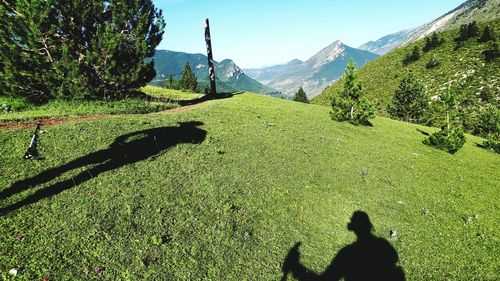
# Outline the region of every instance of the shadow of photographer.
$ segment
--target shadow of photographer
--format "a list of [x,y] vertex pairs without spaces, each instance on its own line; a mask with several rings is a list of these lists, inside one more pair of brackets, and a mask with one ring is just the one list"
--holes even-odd
[[55,179],[60,176],[69,171],[83,167],[92,166],[77,175],[66,180],[61,181],[45,187],[39,190],[25,198],[6,207],[0,208],[0,214],[7,213],[36,202],[40,200],[57,194],[85,182],[102,173],[122,167],[129,164],[138,162],[159,155],[172,147],[181,143],[189,143],[198,144],[202,143],[206,136],[207,132],[199,128],[204,123],[195,121],[191,122],[179,123],[179,127],[164,127],[148,129],[134,132],[117,137],[111,145],[106,149],[100,150],[79,158],[60,166],[46,170],[33,177],[16,182],[8,188],[0,191],[0,199],[5,199],[11,196]]
[[301,242],[296,243],[289,251],[282,266],[283,275],[282,281],[287,280],[287,275],[292,274],[298,281],[335,280],[355,281],[366,280],[374,280],[401,281],[405,280],[404,270],[397,265],[398,257],[396,250],[390,244],[387,240],[377,237],[372,234],[373,226],[367,214],[361,211],[357,211],[352,214],[351,221],[347,224],[347,229],[356,233],[357,240],[341,249],[323,273],[317,273],[310,270],[300,263],[300,254],[299,249]]

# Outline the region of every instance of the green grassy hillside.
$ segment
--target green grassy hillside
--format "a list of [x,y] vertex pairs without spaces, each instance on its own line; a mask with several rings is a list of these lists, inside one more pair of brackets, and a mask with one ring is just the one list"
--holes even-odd
[[[391,100],[393,93],[397,88],[404,73],[408,70],[412,70],[425,86],[429,97],[438,95],[440,90],[450,82],[455,86],[461,96],[475,96],[482,91],[488,91],[494,95],[499,96],[500,79],[498,73],[500,73],[500,59],[490,63],[486,63],[482,52],[488,48],[488,43],[477,42],[477,38],[470,39],[459,49],[455,51],[456,43],[453,39],[459,36],[457,29],[440,33],[440,37],[445,39],[445,43],[438,48],[422,54],[421,59],[406,66],[403,63],[404,58],[416,45],[422,50],[426,40],[418,41],[392,51],[385,55],[368,63],[359,69],[359,76],[363,80],[366,93],[368,97],[375,102],[380,113],[385,114],[386,106]],[[342,80],[340,80],[313,99],[313,103],[330,107],[331,96],[342,87]],[[496,35],[500,34],[500,19],[487,24],[494,28]],[[433,56],[440,62],[439,66],[430,69],[426,66]],[[485,25],[480,23],[480,34]]]
[[[251,94],[240,94],[229,98],[206,102],[177,113],[117,116],[113,118],[43,127],[40,150],[44,160],[22,160],[32,129],[1,130],[0,136],[0,209],[8,212],[0,215],[0,276],[7,279],[9,269],[18,268],[17,280],[109,280],[280,280],[282,264],[287,253],[297,241],[301,241],[302,262],[310,269],[322,272],[341,248],[355,240],[354,235],[345,228],[354,210],[363,210],[371,217],[377,235],[389,240],[399,255],[399,260],[408,280],[494,280],[498,278],[498,261],[500,257],[498,171],[500,157],[475,146],[483,140],[472,136],[461,150],[453,156],[420,143],[426,137],[416,129],[431,133],[434,129],[400,122],[380,117],[373,120],[373,127],[355,126],[330,120],[327,108]],[[397,230],[397,239],[389,239],[389,229]]]
[[200,97],[200,94],[168,89],[152,86],[146,86],[140,89],[143,93],[152,97],[169,99],[172,102],[152,102],[137,98],[112,101],[92,101],[70,100],[55,100],[41,106],[36,106],[31,104],[26,100],[19,98],[11,98],[4,96],[0,96],[0,124],[5,123],[19,121],[31,121],[42,118],[74,116],[82,116],[100,114],[141,114],[162,111],[175,108],[179,106],[177,101],[193,99]]

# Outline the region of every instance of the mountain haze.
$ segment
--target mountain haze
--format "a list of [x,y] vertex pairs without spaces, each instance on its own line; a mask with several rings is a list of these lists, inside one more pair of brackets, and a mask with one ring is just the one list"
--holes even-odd
[[302,86],[306,93],[309,97],[313,97],[320,93],[340,77],[341,77],[350,58],[352,58],[358,67],[378,57],[378,55],[364,50],[356,49],[343,44],[339,39],[317,53],[306,61],[294,60],[286,64],[269,67],[261,69],[254,69],[248,70],[249,75],[265,85],[280,91],[289,96],[293,95]]
[[480,22],[492,20],[500,16],[500,0],[469,0],[446,14],[431,22],[418,27],[401,31],[387,35],[375,41],[371,41],[363,44],[358,48],[382,55],[396,48],[421,39],[435,32],[450,29],[457,28],[462,24],[468,23],[474,20]]
[[[155,63],[156,76],[150,84],[157,85],[163,83],[171,73],[176,80],[180,78],[186,62],[188,63],[196,76],[199,83],[203,86],[209,81],[208,74],[207,57],[202,54],[193,54],[164,50],[157,50],[153,59]],[[276,91],[264,85],[246,75],[231,59],[226,59],[220,62],[214,61],[218,91],[248,91],[265,94]]]

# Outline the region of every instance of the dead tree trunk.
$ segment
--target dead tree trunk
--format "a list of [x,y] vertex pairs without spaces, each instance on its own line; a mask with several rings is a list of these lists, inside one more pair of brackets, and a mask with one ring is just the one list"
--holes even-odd
[[207,49],[208,65],[210,84],[210,90],[209,94],[212,95],[216,94],[216,80],[215,71],[213,63],[213,58],[211,42],[210,30],[209,23],[209,19],[207,18],[205,22],[205,38]]

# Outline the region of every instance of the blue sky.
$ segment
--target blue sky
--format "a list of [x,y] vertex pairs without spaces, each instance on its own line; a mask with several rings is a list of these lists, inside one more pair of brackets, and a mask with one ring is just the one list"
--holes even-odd
[[153,0],[156,6],[163,10],[167,25],[163,39],[157,48],[192,53],[206,53],[204,38],[204,19],[208,17],[210,21],[214,59],[218,61],[227,58],[233,59],[241,68],[258,67],[285,63],[295,58],[305,60],[320,50],[338,39],[350,46],[356,47],[368,41],[377,39],[385,35],[429,22],[461,4],[463,0],[327,0]]

